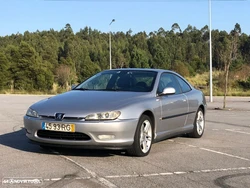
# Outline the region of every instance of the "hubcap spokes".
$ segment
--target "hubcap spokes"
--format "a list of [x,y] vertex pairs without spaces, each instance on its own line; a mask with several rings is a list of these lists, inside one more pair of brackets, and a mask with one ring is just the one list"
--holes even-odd
[[147,120],[146,120],[142,123],[141,127],[140,138],[140,144],[142,152],[145,153],[149,151],[151,145],[152,139],[152,128],[150,122]]
[[204,128],[204,119],[203,112],[201,111],[199,111],[197,117],[196,124],[197,128],[197,132],[200,136],[203,132]]

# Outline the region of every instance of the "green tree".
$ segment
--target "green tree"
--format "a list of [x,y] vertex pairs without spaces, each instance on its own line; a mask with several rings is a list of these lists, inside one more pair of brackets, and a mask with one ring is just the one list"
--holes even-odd
[[220,50],[219,52],[222,63],[223,61],[224,67],[224,72],[225,80],[224,93],[223,108],[226,108],[226,98],[228,90],[228,83],[230,67],[233,61],[235,61],[237,57],[238,47],[238,42],[241,31],[240,25],[237,23],[235,26],[234,30],[231,31],[230,35],[225,36],[222,40],[220,44]]
[[24,90],[31,91],[34,89],[36,77],[36,70],[38,66],[39,68],[38,58],[39,58],[34,48],[33,48],[27,43],[22,41],[19,47],[20,48],[12,48],[11,51],[12,55],[11,56],[12,63],[10,68],[13,75],[13,78],[14,88]]
[[9,69],[10,64],[4,53],[0,52],[0,90],[4,89],[4,87],[5,89],[9,81],[9,77],[10,77],[8,69]]
[[147,54],[144,50],[140,49],[138,49],[135,47],[131,53],[131,57],[130,66],[132,68],[149,68],[149,64],[148,63],[149,59],[147,58]]
[[[36,32],[25,31],[24,34],[17,33],[8,36],[0,37],[0,66],[1,71],[0,76],[8,79],[7,80],[1,79],[0,87],[5,88],[9,87],[17,89],[47,91],[52,88],[53,83],[64,85],[64,81],[57,78],[58,72],[64,66],[68,67],[71,77],[67,79],[68,85],[74,82],[80,82],[95,73],[105,69],[109,69],[109,33],[99,31],[88,26],[75,33],[68,22],[61,30],[57,31],[51,29],[47,31],[34,31]],[[169,30],[161,27],[156,31],[152,31],[148,34],[144,31],[133,34],[132,30],[125,32],[118,31],[112,33],[112,68],[135,67],[145,67],[169,69],[175,70],[181,74],[192,76],[196,74],[201,74],[208,70],[209,60],[209,34],[208,25],[198,30],[196,27],[189,25],[182,31],[178,23],[174,23]],[[234,32],[228,33],[224,31],[212,30],[213,58],[213,68],[216,70],[225,71],[227,66],[230,61],[229,71],[240,72],[242,68],[250,65],[250,36],[241,32],[240,25],[236,23]],[[230,51],[237,51],[236,56],[230,56]]]
[[190,74],[188,67],[188,65],[182,62],[177,60],[174,64],[173,69],[174,71],[185,77],[188,77]]

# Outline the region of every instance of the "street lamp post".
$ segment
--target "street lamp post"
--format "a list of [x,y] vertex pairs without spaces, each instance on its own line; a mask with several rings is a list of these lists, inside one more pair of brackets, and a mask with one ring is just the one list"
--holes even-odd
[[[108,30],[110,30],[109,33],[109,46],[110,60],[110,71],[112,69],[112,65],[111,56],[111,29]],[[109,25],[110,27],[112,23],[115,22],[115,19],[112,19],[111,23]]]
[[212,10],[211,0],[209,0],[209,43],[210,59],[210,102],[213,102],[213,85],[212,81],[213,83],[212,76],[212,14],[211,10]]

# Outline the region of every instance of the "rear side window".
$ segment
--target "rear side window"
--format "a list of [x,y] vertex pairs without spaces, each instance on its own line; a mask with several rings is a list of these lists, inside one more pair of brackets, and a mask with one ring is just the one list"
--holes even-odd
[[181,78],[178,76],[176,76],[177,79],[181,87],[183,93],[185,93],[191,91],[191,87]]

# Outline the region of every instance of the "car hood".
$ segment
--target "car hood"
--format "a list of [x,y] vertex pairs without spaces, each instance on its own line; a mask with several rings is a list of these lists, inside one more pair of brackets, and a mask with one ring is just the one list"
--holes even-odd
[[38,102],[32,105],[31,108],[37,111],[39,115],[52,116],[56,113],[65,113],[65,117],[84,117],[92,113],[103,112],[107,111],[118,110],[124,106],[135,103],[136,101],[141,100],[149,95],[149,93],[135,92],[123,92],[119,91],[115,92],[105,91],[81,91],[73,90],[68,92],[61,94],[55,96]]

